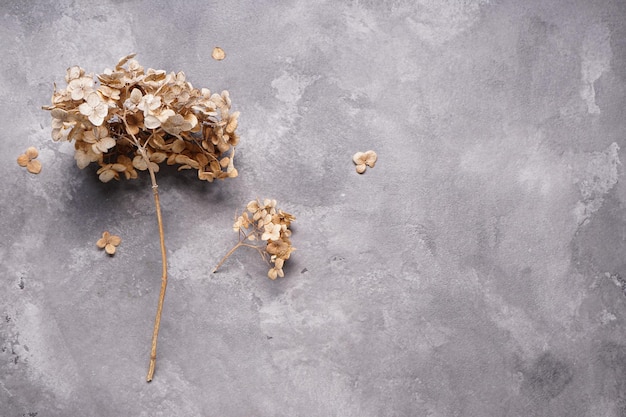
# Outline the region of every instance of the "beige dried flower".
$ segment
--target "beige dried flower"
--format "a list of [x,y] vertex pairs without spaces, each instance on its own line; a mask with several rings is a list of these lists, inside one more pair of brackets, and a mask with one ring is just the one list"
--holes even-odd
[[107,104],[102,101],[100,97],[96,92],[92,92],[86,97],[86,101],[79,106],[78,109],[80,113],[88,117],[89,121],[96,126],[100,126],[103,122],[108,113],[108,108]]
[[114,255],[116,251],[116,247],[120,245],[121,241],[120,237],[115,235],[111,235],[108,231],[104,231],[100,239],[96,242],[97,248],[104,249],[106,253],[110,255]]
[[359,152],[355,153],[353,157],[353,161],[356,166],[356,171],[360,174],[365,172],[367,166],[373,168],[377,160],[377,155],[373,150],[369,150],[365,152]]
[[38,150],[34,147],[29,147],[26,151],[17,158],[17,162],[19,166],[24,167],[32,174],[37,174],[41,171],[42,167],[41,163],[35,159],[38,157]]
[[[276,200],[266,198],[262,203],[258,200],[250,201],[241,215],[237,217],[233,225],[233,230],[239,234],[239,241],[225,256],[214,270],[214,273],[236,249],[242,246],[254,248],[271,267],[268,272],[268,277],[273,280],[284,275],[283,267],[285,260],[289,259],[291,254],[295,249],[291,244],[290,238],[291,234],[290,225],[295,220],[294,216],[281,210],[276,209]],[[252,220],[248,215],[252,214]]]
[[213,51],[212,52],[212,58],[216,60],[220,61],[224,59],[226,55],[223,49],[219,47],[214,47]]

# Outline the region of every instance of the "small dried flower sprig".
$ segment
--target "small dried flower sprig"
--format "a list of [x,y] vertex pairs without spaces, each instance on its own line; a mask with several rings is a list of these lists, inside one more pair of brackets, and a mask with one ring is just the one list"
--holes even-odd
[[182,72],[174,73],[150,68],[146,70],[134,59],[135,53],[121,59],[113,70],[108,69],[99,75],[87,74],[83,68],[75,66],[68,69],[65,78],[68,87],[54,90],[51,105],[43,108],[52,112],[52,138],[56,141],[75,141],[75,160],[80,169],[96,162],[100,167],[98,174],[101,181],[106,182],[123,177],[127,179],[137,178],[137,170],[144,172],[147,168],[142,152],[146,153],[156,173],[159,164],[178,165],[179,169],[195,169],[199,179],[211,182],[215,179],[234,178],[238,174],[233,162],[234,148],[239,142],[237,131],[239,111],[231,113],[231,102],[228,90],[216,95],[205,88],[195,89]]
[[41,172],[42,166],[40,162],[36,159],[38,156],[38,150],[34,147],[29,147],[26,151],[17,158],[17,162],[19,166],[24,167],[32,174],[37,174]]
[[377,154],[373,150],[369,150],[365,152],[358,152],[353,155],[353,161],[355,164],[357,173],[362,174],[364,173],[367,167],[373,168],[377,160]]
[[105,231],[100,239],[96,243],[97,247],[104,250],[109,255],[114,255],[116,251],[116,247],[121,244],[121,238],[115,235],[111,235],[109,231]]
[[214,273],[232,254],[237,249],[243,246],[255,249],[270,266],[268,277],[273,280],[279,277],[284,277],[283,265],[295,249],[290,242],[291,231],[289,227],[296,217],[276,208],[276,200],[270,199],[265,199],[262,204],[259,200],[250,201],[241,215],[237,217],[233,225],[233,230],[239,234],[239,241],[224,257],[215,268]]

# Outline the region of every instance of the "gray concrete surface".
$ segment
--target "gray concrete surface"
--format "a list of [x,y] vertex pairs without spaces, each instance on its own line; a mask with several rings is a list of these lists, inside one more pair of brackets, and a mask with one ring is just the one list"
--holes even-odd
[[[0,415],[9,417],[88,416],[568,416],[626,417],[626,193],[621,162],[626,138],[626,4],[622,0],[436,1],[242,1],[1,1],[0,6],[0,81],[2,137],[0,163]],[[41,110],[71,64],[98,73],[132,51],[144,66],[185,72],[194,86],[229,91],[240,116],[239,179],[210,184],[174,172],[159,177],[171,277],[164,311],[155,381],[144,382],[160,276],[158,236],[148,177],[131,182],[100,184],[93,169],[78,170],[70,146],[51,141],[49,114]],[[297,216],[293,238],[297,251],[287,265],[285,278],[270,282],[256,253],[240,251],[215,275],[210,271],[237,238],[230,228],[234,212],[256,196],[277,198],[281,207]],[[16,159],[30,144],[39,148],[43,171],[35,177],[16,165]],[[376,149],[379,164],[360,177],[351,161],[353,152]],[[124,239],[115,257],[109,258],[94,245],[104,229]],[[226,50],[227,58],[219,63],[209,57],[216,44]]]

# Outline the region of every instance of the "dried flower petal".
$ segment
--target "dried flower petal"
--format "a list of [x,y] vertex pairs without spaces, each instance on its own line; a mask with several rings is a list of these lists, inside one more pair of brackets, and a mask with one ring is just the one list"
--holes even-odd
[[120,245],[121,241],[120,237],[115,235],[111,235],[108,231],[104,231],[100,239],[96,243],[97,247],[101,249],[105,249],[106,254],[113,255],[116,251],[116,247]]
[[226,55],[223,49],[219,47],[214,47],[213,51],[212,52],[212,58],[216,60],[220,61],[224,59]]
[[33,174],[37,174],[41,171],[42,167],[41,163],[34,158],[38,158],[38,150],[34,147],[28,147],[24,154],[18,156],[17,161],[18,165],[22,167],[26,167],[27,171]]
[[373,168],[377,160],[377,155],[373,150],[369,150],[366,152],[358,152],[353,155],[353,161],[356,166],[356,171],[360,174],[364,173],[367,166]]

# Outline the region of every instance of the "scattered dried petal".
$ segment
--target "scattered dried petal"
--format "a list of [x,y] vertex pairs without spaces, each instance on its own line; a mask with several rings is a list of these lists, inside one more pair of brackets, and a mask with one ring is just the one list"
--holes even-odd
[[17,161],[18,165],[22,167],[26,167],[27,171],[33,174],[37,174],[41,171],[42,167],[41,163],[34,158],[38,158],[38,150],[34,147],[28,147],[24,154],[18,156]]
[[111,235],[108,231],[104,231],[100,239],[96,243],[97,247],[101,249],[105,249],[106,254],[113,255],[116,251],[116,247],[120,245],[121,241],[120,237],[115,235]]
[[226,55],[223,49],[219,47],[214,47],[213,51],[212,52],[212,58],[216,60],[220,61],[224,59]]

